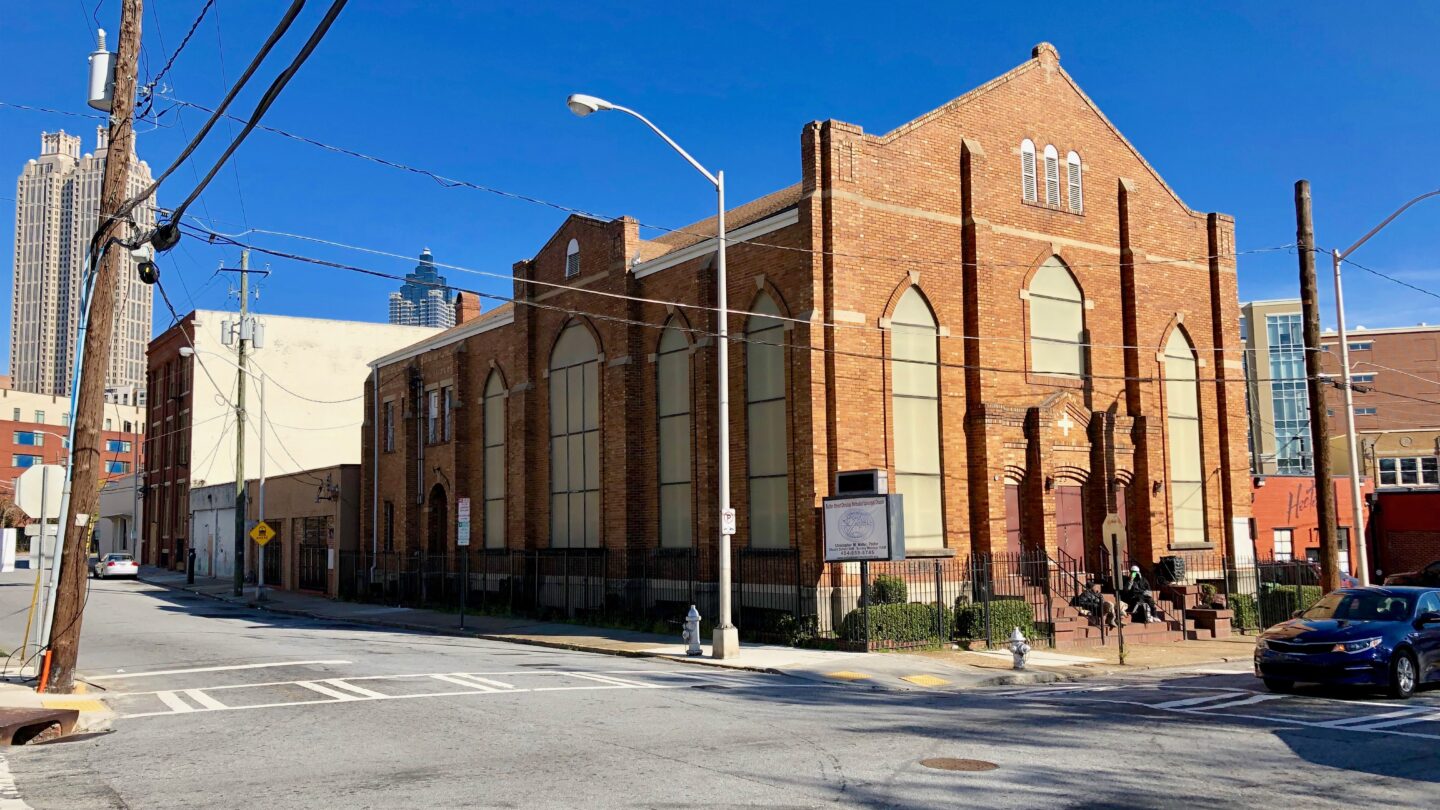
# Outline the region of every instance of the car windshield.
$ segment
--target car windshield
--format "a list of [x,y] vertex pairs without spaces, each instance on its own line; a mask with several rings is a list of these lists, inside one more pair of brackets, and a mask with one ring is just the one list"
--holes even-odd
[[1407,596],[1378,592],[1347,592],[1339,591],[1325,596],[1302,614],[1304,619],[1364,621],[1405,621],[1409,616],[1413,601]]
[[125,554],[110,554],[106,559],[110,561],[128,561],[132,560],[131,555]]

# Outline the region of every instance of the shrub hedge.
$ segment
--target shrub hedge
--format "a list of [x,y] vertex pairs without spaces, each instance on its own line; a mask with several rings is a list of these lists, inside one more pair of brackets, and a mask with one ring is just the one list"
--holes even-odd
[[1306,609],[1320,599],[1323,594],[1322,587],[1315,585],[1268,585],[1263,588],[1259,602],[1260,619],[1263,626],[1268,626],[1288,620],[1295,611]]
[[900,577],[893,575],[880,575],[875,578],[869,589],[871,605],[894,604],[899,604],[908,602],[908,591],[905,581]]
[[[996,639],[1008,638],[1014,628],[1018,627],[1028,640],[1035,636],[1033,607],[1026,601],[1011,599],[997,599],[990,602],[992,631]],[[957,603],[955,610],[956,616],[957,637],[967,640],[984,639],[986,632],[985,607],[983,603]]]
[[1255,597],[1249,594],[1237,593],[1232,592],[1227,598],[1227,606],[1233,613],[1232,625],[1237,629],[1246,630],[1261,630]]
[[[931,641],[938,643],[949,640],[953,626],[949,611],[932,605],[911,603],[872,605],[869,610],[870,626],[870,642],[909,643]],[[857,608],[846,615],[841,624],[841,636],[848,641],[863,642],[866,637],[864,627],[863,611]],[[943,623],[941,638],[935,638],[937,622],[937,610]]]

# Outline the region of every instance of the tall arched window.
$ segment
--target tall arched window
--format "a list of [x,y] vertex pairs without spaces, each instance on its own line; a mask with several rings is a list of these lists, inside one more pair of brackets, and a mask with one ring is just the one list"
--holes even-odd
[[580,272],[580,248],[577,240],[571,239],[567,245],[565,275],[566,279],[578,276]]
[[1070,151],[1066,157],[1067,175],[1067,199],[1069,210],[1073,213],[1079,214],[1083,212],[1082,172],[1080,157],[1077,152]]
[[1166,432],[1170,477],[1169,491],[1172,521],[1174,526],[1173,543],[1179,545],[1205,542],[1205,521],[1201,429],[1198,399],[1198,366],[1191,343],[1181,330],[1176,328],[1168,339],[1164,353],[1164,393],[1166,412]]
[[506,392],[498,369],[489,374],[483,393],[484,497],[484,548],[504,548],[506,519],[505,499],[506,487],[506,454],[505,450],[506,428]]
[[663,332],[658,348],[656,365],[659,460],[658,470],[660,546],[670,548],[689,548],[692,542],[691,497],[692,490],[690,364],[689,342],[682,330],[672,323]]
[[892,392],[896,481],[896,491],[904,497],[904,523],[907,548],[939,548],[943,546],[944,529],[942,512],[939,422],[937,326],[933,313],[918,291],[912,287],[903,294],[892,315]]
[[1021,144],[1022,176],[1022,193],[1024,202],[1034,203],[1038,201],[1036,163],[1036,151],[1034,143],[1029,139],[1024,139]]
[[444,554],[448,548],[449,521],[448,516],[448,503],[445,490],[438,482],[432,488],[428,497],[428,519],[427,523],[428,543],[427,553],[434,555]]
[[599,434],[599,374],[598,349],[591,333],[580,323],[572,322],[562,332],[554,347],[550,364],[551,508],[551,546],[559,548],[598,547],[600,543],[599,519],[600,461]]
[[783,322],[774,317],[781,313],[771,296],[762,293],[755,302],[746,328],[747,432],[749,488],[750,546],[758,548],[783,548],[789,546],[787,414],[783,341]]
[[1036,373],[1078,377],[1084,374],[1084,307],[1082,294],[1069,270],[1059,258],[1051,256],[1037,271],[1028,287],[1031,355],[1031,370]]
[[1045,194],[1045,205],[1052,207],[1060,207],[1060,187],[1058,157],[1058,153],[1053,145],[1047,145],[1044,150]]

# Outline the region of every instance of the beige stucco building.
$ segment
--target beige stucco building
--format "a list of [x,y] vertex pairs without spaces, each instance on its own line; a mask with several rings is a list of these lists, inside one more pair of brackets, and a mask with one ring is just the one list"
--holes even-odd
[[[101,187],[107,150],[107,131],[97,126],[96,152],[81,156],[81,138],[64,132],[42,133],[41,155],[25,164],[16,183],[14,274],[11,333],[11,377],[17,390],[64,395],[69,393],[71,364],[80,314],[80,285],[90,238],[97,227]],[[149,286],[140,282],[134,268],[140,259],[126,252],[118,282],[112,350],[106,388],[116,391],[117,402],[144,405],[145,351],[151,334],[153,297]],[[132,156],[126,196],[142,193],[151,179],[148,165]],[[138,227],[149,227],[156,217],[153,197],[135,209],[131,217]]]

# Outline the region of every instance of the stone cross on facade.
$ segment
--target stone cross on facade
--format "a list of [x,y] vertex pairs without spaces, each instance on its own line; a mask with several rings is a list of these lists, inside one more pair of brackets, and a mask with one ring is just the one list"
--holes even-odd
[[1067,412],[1063,412],[1060,418],[1057,420],[1056,425],[1067,439],[1071,428],[1075,426],[1075,422],[1071,420]]

